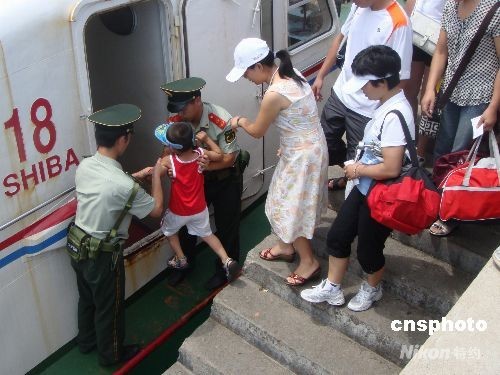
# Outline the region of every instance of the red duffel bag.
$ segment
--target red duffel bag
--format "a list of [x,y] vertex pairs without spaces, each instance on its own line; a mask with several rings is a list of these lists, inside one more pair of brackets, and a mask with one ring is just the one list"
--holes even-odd
[[489,137],[490,157],[480,159],[475,163],[469,162],[475,159],[482,136],[477,139],[473,147],[473,153],[466,162],[467,166],[458,167],[454,169],[446,176],[441,185],[442,193],[439,215],[443,221],[454,219],[464,221],[471,221],[491,219],[496,219],[500,218],[500,159],[499,150],[493,132],[489,131]]
[[[452,153],[443,155],[436,160],[433,167],[432,178],[437,187],[440,185],[449,172],[458,167],[466,167],[468,164],[467,160],[471,160],[471,156],[473,151],[472,148],[470,151],[468,150],[457,151]],[[480,159],[486,156],[482,154],[478,153],[475,158],[474,162],[476,162]]]
[[392,112],[398,115],[406,138],[406,147],[409,152],[412,164],[411,168],[394,179],[374,181],[367,195],[367,203],[370,209],[371,218],[388,227],[410,235],[418,233],[429,226],[437,219],[440,199],[438,189],[432,181],[430,174],[425,168],[419,167],[416,149],[403,116],[399,111],[393,110]]

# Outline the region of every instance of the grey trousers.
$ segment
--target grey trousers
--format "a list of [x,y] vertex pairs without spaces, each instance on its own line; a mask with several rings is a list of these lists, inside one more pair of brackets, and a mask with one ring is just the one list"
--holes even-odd
[[[324,107],[321,116],[321,122],[325,135],[327,143],[329,155],[329,165],[336,165],[343,166],[344,161],[352,159],[355,157],[357,144],[363,139],[365,126],[371,119],[355,112],[346,107],[340,100],[333,90]],[[346,133],[347,147],[342,137]]]

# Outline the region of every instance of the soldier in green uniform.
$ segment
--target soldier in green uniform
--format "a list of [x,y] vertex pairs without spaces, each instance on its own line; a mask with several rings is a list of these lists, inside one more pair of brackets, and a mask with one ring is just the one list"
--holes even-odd
[[[78,333],[77,340],[80,351],[86,353],[97,347],[99,363],[104,366],[111,365],[128,360],[138,353],[139,349],[137,345],[123,346],[125,331],[124,308],[124,291],[125,287],[124,264],[121,247],[127,238],[132,215],[142,218],[146,216],[159,217],[163,209],[163,195],[160,177],[166,172],[158,161],[154,168],[149,167],[133,174],[134,178],[141,179],[152,174],[152,197],[136,184],[133,178],[124,172],[117,158],[124,154],[131,140],[134,129],[134,122],[140,118],[141,112],[138,107],[128,104],[119,104],[94,113],[88,119],[95,124],[95,137],[98,151],[94,155],[83,160],[77,169],[75,179],[77,199],[75,226],[70,228],[68,239],[69,244],[74,228],[85,235],[84,245],[72,247],[72,266],[76,273],[77,284],[79,293],[78,312]],[[128,202],[130,208],[127,213],[124,209]]]
[[[212,204],[214,211],[214,218],[218,237],[231,258],[238,261],[240,252],[239,229],[241,207],[242,183],[242,170],[249,159],[242,160],[235,133],[230,126],[231,115],[223,108],[214,104],[203,102],[201,98],[201,89],[207,84],[202,78],[192,77],[170,82],[160,87],[168,97],[167,109],[176,115],[169,118],[169,122],[187,121],[191,123],[195,133],[201,130],[205,131],[210,138],[215,141],[224,153],[222,161],[216,162],[210,162],[204,174],[205,178],[205,194],[208,206]],[[180,233],[181,247],[185,249],[190,265],[194,264],[196,238],[188,234],[184,227]],[[221,262],[216,258],[215,273],[206,284],[207,289],[214,289],[227,282]],[[183,279],[187,270],[174,270],[169,278],[169,283],[174,286]]]

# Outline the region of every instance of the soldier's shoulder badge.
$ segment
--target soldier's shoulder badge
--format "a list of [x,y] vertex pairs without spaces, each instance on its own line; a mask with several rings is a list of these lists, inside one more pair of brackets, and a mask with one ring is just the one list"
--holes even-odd
[[232,143],[236,138],[236,136],[235,131],[231,129],[225,132],[224,133],[225,142],[228,144]]
[[214,113],[212,111],[208,116],[209,121],[213,123],[222,130],[226,127],[227,122],[225,121]]
[[168,120],[169,124],[171,122],[181,122],[183,121],[182,117],[178,114],[175,115],[168,118]]

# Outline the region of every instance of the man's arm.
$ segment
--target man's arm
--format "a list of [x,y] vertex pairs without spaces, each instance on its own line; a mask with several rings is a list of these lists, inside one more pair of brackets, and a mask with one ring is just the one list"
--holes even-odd
[[323,81],[325,77],[330,71],[336,62],[338,51],[341,43],[344,37],[343,33],[339,33],[333,40],[322,65],[312,86],[311,87],[314,94],[316,100],[322,100],[321,91],[323,85]]
[[238,151],[231,153],[226,153],[222,154],[222,160],[220,161],[216,161],[212,162],[212,160],[205,169],[205,170],[210,171],[222,169],[231,167],[234,165],[236,158],[238,154]]
[[407,0],[405,5],[404,8],[409,17],[413,11],[416,1],[417,0]]
[[154,200],[154,205],[153,209],[149,214],[149,216],[154,217],[160,217],[163,211],[163,192],[161,182],[161,177],[165,168],[162,164],[162,160],[159,158],[157,161],[155,166],[153,170],[152,185],[152,196]]
[[222,161],[223,159],[223,153],[220,147],[208,136],[206,132],[201,131],[196,134],[196,140],[202,143],[206,146],[205,153],[211,162]]

